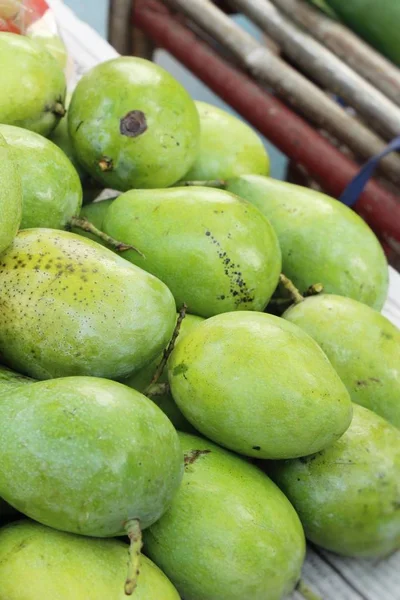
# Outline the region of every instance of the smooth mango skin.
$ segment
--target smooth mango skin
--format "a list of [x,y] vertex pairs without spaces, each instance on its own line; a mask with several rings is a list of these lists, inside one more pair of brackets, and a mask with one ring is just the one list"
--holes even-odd
[[[124,583],[126,575],[127,547],[123,541],[91,539],[53,530],[33,522],[25,520],[0,529],[0,600],[81,600],[125,600]],[[132,597],[136,600],[179,600],[179,595],[167,578],[147,557],[142,556],[140,573],[137,587]]]
[[182,483],[169,509],[160,520],[144,533],[145,552],[169,577],[185,600],[278,600],[292,591],[299,579],[305,552],[304,534],[298,517],[290,503],[270,479],[257,467],[205,440],[195,436],[179,433],[179,437],[185,457],[185,471]]
[[12,33],[0,32],[0,61],[1,83],[0,110],[0,123],[18,126],[38,133],[45,136],[49,134],[58,122],[63,111],[66,89],[66,83],[63,70],[54,57],[37,42],[25,36]]
[[0,342],[0,350],[4,364],[17,371],[38,379],[44,379],[74,375],[89,375],[116,379],[126,377],[152,360],[167,344],[173,332],[176,315],[175,302],[168,288],[160,281],[109,250],[92,241],[68,232],[45,229],[30,229],[19,232],[14,242],[0,258]]
[[163,190],[133,190],[118,197],[110,206],[103,220],[104,231],[113,237],[136,246],[144,253],[145,258],[132,251],[125,252],[125,258],[158,277],[169,287],[174,296],[178,309],[186,302],[189,312],[206,318],[224,312],[239,310],[264,310],[277,285],[281,268],[281,253],[275,233],[269,223],[258,210],[238,197],[221,190],[195,186],[188,188],[180,187]]
[[219,444],[246,456],[275,459],[304,456],[322,449],[337,440],[346,430],[351,422],[352,408],[349,394],[325,355],[313,339],[296,326],[280,318],[263,313],[242,312],[219,315],[205,321],[192,331],[176,346],[169,359],[168,374],[172,395],[178,407],[191,424],[204,435]]
[[301,291],[305,291],[311,284],[323,283],[325,292],[349,297],[364,303],[380,311],[386,299],[388,288],[388,265],[380,243],[368,225],[353,211],[341,203],[324,194],[302,187],[260,176],[246,175],[229,181],[226,189],[241,196],[256,206],[270,221],[277,234],[282,252],[283,264],[282,269],[286,276],[290,278]]
[[269,158],[261,139],[253,129],[236,117],[217,107],[204,102],[195,102],[200,118],[200,146],[196,160],[184,179],[197,181],[219,179],[226,179],[250,173],[262,175],[269,175]]
[[[151,398],[157,405],[169,418],[177,430],[193,433],[196,431],[185,418],[175,403],[170,392],[164,394],[155,396]],[[143,393],[150,384],[159,364],[162,358],[162,353],[157,358],[127,379],[121,382]],[[194,315],[187,314],[182,322],[175,346],[191,331],[204,321],[203,319]],[[168,383],[167,367],[163,371],[157,383]],[[1,377],[1,369],[0,371],[0,379]]]
[[298,460],[277,462],[266,466],[268,472],[292,503],[300,517],[308,539],[323,548],[349,557],[377,558],[384,557],[400,548],[400,432],[385,420],[362,406],[354,405],[354,414],[352,424],[344,435],[332,445],[321,452]]
[[338,296],[324,294],[308,298],[287,310],[283,317],[306,331],[322,348],[349,391],[352,401],[375,412],[396,426],[400,428],[400,330],[381,314],[367,306],[354,300]]
[[6,249],[11,243],[18,231],[21,219],[22,211],[22,192],[21,179],[18,167],[13,160],[11,150],[3,137],[0,133],[0,179],[1,183],[0,192],[0,252]]
[[161,67],[147,60],[135,57],[120,57],[97,65],[80,80],[73,94],[68,115],[69,130],[74,150],[80,162],[91,175],[106,187],[123,191],[135,188],[159,188],[168,187],[183,177],[194,161],[197,153],[200,133],[199,117],[193,101],[182,85]]
[[38,134],[22,128],[6,125],[0,125],[0,134],[3,135],[9,146],[12,159],[18,165],[22,183],[22,195],[23,199],[22,218],[20,228],[24,229],[38,227],[46,227],[54,229],[64,229],[68,224],[73,216],[78,216],[82,205],[82,187],[77,173],[70,161],[58,147],[50,141]]
[[131,519],[139,519],[142,530],[150,525],[165,512],[179,486],[182,475],[182,455],[176,431],[170,421],[154,403],[138,392],[119,383],[99,378],[81,377],[67,377],[23,386],[0,398],[0,496],[13,507],[36,521],[56,529],[89,536],[104,537],[123,535],[125,522]]
[[19,374],[1,365],[0,366],[0,396],[2,396],[9,391],[22,386],[36,382],[36,380]]

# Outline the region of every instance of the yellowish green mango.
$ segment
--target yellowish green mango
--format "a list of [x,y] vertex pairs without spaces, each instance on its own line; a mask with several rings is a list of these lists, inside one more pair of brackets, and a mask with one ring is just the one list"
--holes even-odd
[[46,229],[30,229],[19,232],[13,243],[0,258],[0,304],[3,308],[0,314],[0,352],[4,364],[17,371],[38,379],[44,379],[73,375],[90,375],[115,379],[126,377],[156,357],[168,343],[174,328],[176,316],[175,302],[169,289],[160,281],[99,244],[69,232]]
[[40,30],[30,32],[29,37],[31,37],[35,42],[39,44],[48,52],[55,58],[61,68],[66,69],[68,56],[66,47],[62,40],[58,35],[54,35],[52,31],[42,29]]
[[2,365],[0,365],[0,396],[2,396],[9,391],[11,391],[18,387],[37,382],[34,379],[21,375]]
[[349,391],[352,401],[372,410],[396,426],[400,428],[400,330],[381,314],[367,306],[354,300],[340,296],[323,294],[308,298],[286,311],[283,317],[304,330],[320,345]]
[[6,249],[11,243],[18,231],[21,219],[22,211],[22,192],[21,179],[18,167],[13,160],[11,150],[3,137],[0,133],[0,179],[1,183],[0,194],[0,252]]
[[287,321],[265,313],[249,312],[237,312],[215,316],[202,323],[183,338],[171,354],[168,366],[168,376],[173,397],[178,407],[190,423],[201,433],[222,446],[241,454],[260,458],[279,459],[302,456],[316,452],[330,445],[344,433],[351,423],[352,407],[349,394],[325,355],[315,341],[298,327]]
[[163,188],[171,185],[183,177],[195,160],[199,141],[199,117],[193,101],[185,89],[165,70],[152,62],[136,57],[120,57],[97,65],[80,80],[73,94],[68,116],[69,130],[74,151],[81,164],[95,179],[106,187],[123,191],[135,188]]
[[67,532],[96,537],[123,536],[127,521],[138,520],[143,530],[157,520],[169,506],[181,480],[183,467],[181,451],[176,431],[170,421],[154,403],[138,392],[119,383],[105,379],[86,377],[68,377],[39,382],[19,387],[0,396],[0,497],[22,513],[43,524]]
[[[33,522],[25,520],[0,529],[0,600],[81,600],[126,600],[123,588],[126,573],[127,547],[122,541],[92,539],[53,530]],[[146,557],[142,555],[137,587],[132,597],[136,600],[179,600],[179,595],[163,573]]]
[[200,147],[195,162],[183,179],[188,180],[200,181],[204,180],[227,179],[249,173],[263,175],[269,175],[269,158],[261,139],[253,129],[238,118],[219,108],[204,102],[195,102],[200,118]]
[[[196,431],[185,418],[174,402],[170,390],[163,393],[150,397],[157,405],[170,419],[176,429],[191,433]],[[127,379],[122,382],[140,392],[144,393],[150,384],[162,359],[162,353],[157,358]],[[175,345],[179,343],[187,334],[198,326],[204,319],[193,315],[187,314],[183,320],[180,329]],[[168,384],[167,368],[165,368],[158,380],[159,384]]]
[[382,248],[377,238],[365,222],[351,209],[330,197],[314,190],[256,175],[245,175],[228,181],[226,189],[241,196],[256,206],[270,221],[277,234],[282,251],[283,271],[302,292],[315,283],[323,283],[325,292],[349,297],[364,303],[378,310],[382,308],[387,296],[388,284],[388,265]]
[[145,532],[145,551],[169,577],[185,600],[278,600],[292,592],[299,579],[305,552],[304,534],[298,517],[292,506],[271,480],[257,467],[205,440],[180,432],[179,437],[185,458],[185,471],[183,480],[170,508],[161,519]]
[[70,161],[58,147],[49,140],[38,134],[23,128],[6,125],[0,125],[0,133],[5,139],[9,147],[11,156],[18,167],[22,182],[22,196],[23,200],[22,217],[20,228],[24,229],[37,227],[57,229],[65,229],[73,216],[78,216],[82,205],[82,187],[77,173]]
[[158,277],[169,287],[174,296],[178,309],[186,302],[188,312],[206,318],[219,313],[238,310],[264,310],[277,285],[281,268],[281,253],[275,233],[267,219],[251,204],[222,190],[196,186],[171,188],[163,190],[133,190],[118,197],[110,206],[103,219],[103,228],[106,233],[140,249],[145,258],[133,251],[127,251],[123,257]]
[[6,32],[0,32],[0,61],[1,83],[0,110],[0,123],[18,126],[46,136],[51,132],[65,113],[64,103],[66,91],[66,84],[64,72],[54,57],[39,43],[25,36]]
[[385,420],[362,406],[354,405],[354,415],[352,423],[346,433],[332,445],[319,453],[296,460],[266,464],[266,469],[295,507],[304,527],[307,538],[312,542],[324,548],[345,556],[368,558],[382,558],[400,549],[400,432]]

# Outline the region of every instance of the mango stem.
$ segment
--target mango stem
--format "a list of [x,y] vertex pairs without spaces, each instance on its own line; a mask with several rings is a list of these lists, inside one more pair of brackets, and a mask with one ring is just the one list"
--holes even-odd
[[94,235],[105,242],[112,247],[115,251],[119,252],[123,252],[128,250],[132,250],[136,252],[143,258],[145,258],[144,254],[140,250],[135,247],[116,240],[102,231],[97,228],[89,221],[86,218],[72,217],[69,223],[70,227],[74,227],[90,233]]
[[296,590],[302,595],[305,600],[323,600],[320,596],[313,592],[313,590],[301,579],[298,583],[296,587]]
[[283,286],[289,293],[294,303],[297,304],[303,301],[305,299],[304,298],[299,291],[295,286],[291,280],[286,277],[282,272],[280,275],[280,282]]
[[168,383],[154,383],[156,384],[149,385],[146,390],[146,396],[150,398],[156,397],[158,396],[162,396],[168,393],[170,389],[170,387]]
[[186,315],[187,305],[184,303],[179,312],[178,318],[170,341],[166,349],[164,349],[162,358],[158,366],[150,383],[144,391],[144,395],[149,396],[160,395],[158,394],[154,394],[154,387],[157,383],[159,379],[162,374],[169,357],[173,350],[178,336],[180,331],[181,325]]
[[56,102],[54,106],[53,113],[61,117],[62,117],[66,114],[66,110],[62,102]]
[[306,291],[304,294],[305,297],[314,296],[312,295],[317,295],[323,292],[324,289],[323,284],[319,283],[318,283],[311,285]]
[[182,181],[175,184],[175,187],[184,187],[188,186],[192,187],[195,186],[206,187],[210,187],[224,189],[226,186],[226,181],[219,179],[214,180],[192,181]]
[[137,581],[140,571],[140,562],[142,543],[142,535],[139,519],[133,519],[125,522],[125,529],[130,541],[128,568],[128,572],[125,584],[125,595],[129,596],[132,595],[137,586]]

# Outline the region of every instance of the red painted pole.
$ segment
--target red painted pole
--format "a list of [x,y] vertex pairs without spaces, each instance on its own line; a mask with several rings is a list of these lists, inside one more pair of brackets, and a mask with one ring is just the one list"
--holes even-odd
[[[303,165],[311,177],[318,181],[326,192],[337,198],[359,170],[359,166],[346,157],[300,117],[289,109],[280,101],[259,86],[247,75],[234,67],[220,56],[183,24],[173,17],[167,7],[156,0],[135,0],[134,25],[146,33],[158,46],[167,50],[255,127],[291,159]],[[400,241],[400,199],[375,182],[371,180],[354,208],[390,247],[395,248]]]

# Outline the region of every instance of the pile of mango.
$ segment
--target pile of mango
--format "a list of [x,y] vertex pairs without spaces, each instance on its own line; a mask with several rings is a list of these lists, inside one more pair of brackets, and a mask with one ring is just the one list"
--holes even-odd
[[[96,66],[80,80],[67,105],[64,73],[56,60],[35,40],[0,32],[0,498],[0,600],[121,600],[128,595],[140,600],[280,600],[300,584],[306,541],[344,556],[384,558],[400,548],[400,331],[380,313],[388,291],[388,266],[380,244],[365,222],[348,208],[324,194],[269,178],[269,159],[258,135],[235,117],[211,105],[193,101],[184,88],[164,69],[142,58],[122,57]],[[90,202],[104,187],[116,191],[108,200]]]

